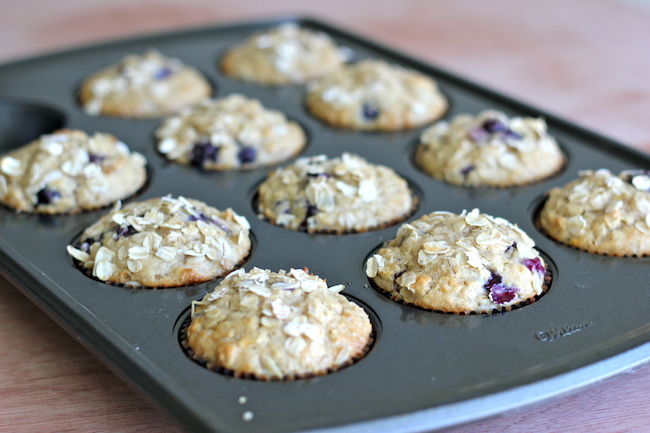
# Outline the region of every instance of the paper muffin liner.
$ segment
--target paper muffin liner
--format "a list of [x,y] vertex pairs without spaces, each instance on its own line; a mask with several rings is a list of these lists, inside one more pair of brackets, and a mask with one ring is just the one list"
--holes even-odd
[[[76,209],[64,212],[44,211],[38,211],[36,207],[33,211],[29,211],[16,208],[4,202],[0,202],[0,208],[4,208],[12,212],[28,215],[32,215],[56,217],[63,217],[100,211],[112,208],[116,202],[112,202],[102,205]],[[149,165],[145,165],[145,171],[146,177],[139,189],[128,196],[121,198],[120,201],[125,202],[132,200],[141,195],[147,190],[151,183],[152,179],[152,173]]]
[[222,375],[240,379],[253,380],[267,382],[280,382],[302,380],[323,376],[337,372],[358,362],[364,358],[371,350],[374,345],[376,336],[375,325],[371,319],[372,330],[367,343],[361,352],[354,355],[347,362],[343,363],[338,366],[315,372],[309,372],[302,374],[297,374],[287,375],[280,378],[263,377],[252,373],[245,373],[219,366],[208,366],[207,362],[197,355],[189,345],[187,338],[187,331],[193,319],[189,313],[180,326],[178,334],[178,340],[181,347],[186,356],[202,367]]
[[470,185],[462,183],[456,183],[448,180],[439,175],[434,175],[425,169],[418,160],[417,154],[420,150],[421,141],[417,140],[414,145],[414,148],[412,152],[411,161],[418,171],[433,179],[450,185],[464,188],[477,189],[487,188],[488,189],[510,189],[536,185],[549,180],[561,174],[567,166],[568,158],[565,152],[562,152],[562,161],[554,171],[546,176],[524,182],[511,183],[489,184]]
[[258,193],[256,193],[253,202],[254,209],[260,219],[278,227],[288,230],[312,234],[339,235],[363,233],[380,230],[402,223],[416,212],[420,204],[420,200],[418,195],[413,188],[409,187],[411,194],[411,198],[412,206],[407,212],[397,218],[372,227],[357,228],[349,230],[320,230],[308,231],[305,226],[297,229],[293,229],[284,225],[276,224],[275,220],[266,216],[260,211],[258,203]]
[[523,300],[521,302],[501,307],[502,308],[494,308],[489,312],[466,311],[458,312],[447,311],[431,309],[419,306],[409,302],[404,301],[392,292],[386,290],[380,287],[374,282],[372,278],[368,278],[370,286],[384,296],[393,301],[411,308],[424,311],[442,314],[459,315],[480,315],[499,314],[521,308],[531,304],[543,297],[548,291],[552,285],[553,275],[548,264],[545,268],[544,282],[542,286],[542,290],[540,294],[534,296],[534,297]]
[[606,252],[594,251],[571,244],[567,243],[544,228],[541,222],[541,213],[548,199],[548,195],[546,195],[537,206],[534,213],[533,224],[540,233],[553,241],[573,249],[590,254],[618,258],[641,258],[650,257],[650,253],[644,254],[630,254],[610,252]]
[[217,173],[225,173],[248,172],[263,169],[277,167],[300,156],[306,150],[309,145],[311,137],[309,133],[302,123],[294,118],[287,115],[286,117],[287,121],[295,123],[299,125],[303,132],[305,140],[302,146],[289,155],[285,156],[282,160],[278,160],[262,164],[249,164],[241,165],[238,167],[223,168],[199,166],[199,167],[195,166],[188,162],[187,163],[179,162],[178,160],[169,158],[158,149],[159,139],[156,139],[155,151],[158,156],[165,159],[165,161],[200,172],[208,174]]
[[[247,256],[245,257],[231,269],[223,274],[215,276],[205,280],[188,284],[180,285],[158,286],[146,286],[141,284],[137,285],[131,285],[127,284],[101,280],[92,274],[92,268],[88,268],[84,267],[82,262],[73,257],[70,257],[75,267],[83,274],[87,277],[98,282],[111,286],[129,288],[127,289],[144,290],[169,289],[195,286],[208,283],[224,277],[230,273],[240,268],[248,261],[252,254],[254,246],[253,242],[251,242],[251,247]],[[69,244],[76,248],[81,246],[79,235],[73,242]]]

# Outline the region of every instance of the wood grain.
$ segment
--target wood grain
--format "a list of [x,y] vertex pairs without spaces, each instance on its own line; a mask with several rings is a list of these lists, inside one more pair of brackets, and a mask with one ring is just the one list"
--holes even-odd
[[[309,15],[331,22],[541,108],[641,150],[650,150],[650,12],[610,0],[491,0],[401,0],[304,2],[297,0],[254,1],[250,0],[187,0],[182,3],[169,0],[96,0],[90,3],[79,0],[3,0],[0,16],[0,61],[8,61],[75,46],[118,38],[290,14]],[[180,432],[166,416],[151,407],[4,279],[0,281],[0,432]],[[450,429],[449,433],[492,432],[522,433],[551,432],[646,432],[650,430],[650,368],[645,367],[575,394],[486,421]]]

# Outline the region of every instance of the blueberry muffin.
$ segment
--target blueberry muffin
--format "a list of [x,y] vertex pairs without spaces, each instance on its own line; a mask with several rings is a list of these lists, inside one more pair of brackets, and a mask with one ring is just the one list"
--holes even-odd
[[307,86],[306,106],[312,114],[332,126],[357,130],[394,131],[418,127],[431,122],[442,116],[447,109],[447,100],[439,91],[436,83],[433,79],[418,72],[378,60],[363,60],[313,80]]
[[500,111],[486,110],[475,116],[464,114],[454,117],[450,122],[440,121],[423,131],[415,156],[416,163],[427,173],[436,179],[459,185],[474,186],[506,187],[524,185],[550,177],[561,169],[564,163],[564,157],[555,139],[548,134],[545,119],[525,117],[509,117]]
[[552,238],[560,242],[592,253],[616,256],[645,256],[650,254],[650,173],[646,170],[626,170],[616,175],[605,169],[581,171],[580,177],[564,186],[551,190],[539,216],[539,222],[544,231]]
[[247,220],[230,209],[220,211],[200,201],[178,197],[167,196],[128,204],[122,208],[118,202],[113,210],[84,231],[77,245],[67,247],[68,252],[89,275],[110,284],[118,284],[130,287],[174,287],[200,283],[225,275],[239,264],[248,256],[250,249],[249,224]]
[[182,108],[208,97],[212,94],[211,86],[201,73],[179,60],[166,57],[152,48],[143,55],[129,54],[118,63],[95,73],[88,77],[82,84],[79,97],[82,108],[87,114],[95,116],[99,115],[132,118],[147,118],[161,116],[176,112]]
[[258,192],[258,208],[261,216],[274,224],[293,230],[306,231],[310,233],[338,233],[361,232],[381,228],[400,221],[407,217],[415,208],[416,200],[406,181],[388,167],[372,164],[359,156],[345,152],[341,157],[329,159],[324,155],[300,158],[291,165],[274,170],[260,186]]
[[205,170],[231,170],[256,168],[274,164],[290,159],[301,151],[307,143],[306,134],[296,122],[288,120],[283,113],[263,107],[259,101],[239,94],[234,94],[227,97],[214,100],[208,99],[164,120],[162,124],[155,132],[157,139],[157,149],[168,159],[184,165],[189,165]]
[[458,215],[447,212],[434,212],[399,228],[397,235],[366,261],[366,273],[376,286],[396,300],[419,307],[440,312],[460,314],[479,313],[506,310],[533,301],[545,291],[546,264],[534,247],[534,241],[516,226],[502,218],[495,218],[475,210]]
[[241,43],[228,50],[221,61],[221,69],[226,75],[239,80],[261,84],[274,85],[301,84],[312,78],[322,75],[341,67],[348,57],[346,50],[338,48],[333,40],[324,33],[303,28],[293,23],[287,23],[262,32],[257,32]]
[[187,344],[196,359],[205,362],[208,368],[227,372],[239,377],[252,377],[264,380],[294,379],[324,374],[341,368],[364,356],[372,342],[372,325],[366,312],[339,293],[344,285],[328,286],[324,280],[303,270],[294,269],[276,272],[255,268],[247,273],[242,268],[230,274],[209,294],[201,300],[193,303],[191,323],[187,330]]
[[90,136],[83,131],[64,129],[45,135],[23,147],[9,153],[0,158],[0,202],[20,212],[54,214],[76,213],[85,210],[91,210],[107,206],[118,200],[128,198],[142,188],[147,178],[145,157],[136,152],[131,152],[127,146],[112,135],[104,133],[96,133]]

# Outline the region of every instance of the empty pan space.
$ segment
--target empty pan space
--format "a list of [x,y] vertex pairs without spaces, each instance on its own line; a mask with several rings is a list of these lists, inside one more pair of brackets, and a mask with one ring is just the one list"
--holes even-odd
[[45,106],[20,102],[4,101],[0,101],[0,153],[5,153],[22,146],[36,139],[42,135],[47,134],[62,128],[65,124],[65,115],[57,110]]

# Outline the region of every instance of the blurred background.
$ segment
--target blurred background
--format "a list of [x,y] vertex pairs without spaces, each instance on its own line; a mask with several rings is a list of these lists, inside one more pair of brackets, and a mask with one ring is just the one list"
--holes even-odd
[[181,3],[173,0],[58,0],[3,0],[0,18],[0,62],[32,56],[50,51],[119,38],[284,15],[305,15],[319,18],[370,38],[580,124],[628,144],[650,151],[650,130],[645,126],[650,109],[650,0],[342,0],[312,1],[288,0],[187,0]]

